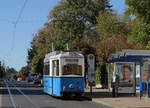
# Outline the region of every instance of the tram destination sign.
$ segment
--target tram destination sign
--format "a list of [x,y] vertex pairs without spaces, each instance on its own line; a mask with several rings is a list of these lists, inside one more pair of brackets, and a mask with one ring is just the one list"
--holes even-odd
[[88,69],[88,80],[90,83],[94,83],[95,79],[95,56],[93,54],[89,54],[87,57]]

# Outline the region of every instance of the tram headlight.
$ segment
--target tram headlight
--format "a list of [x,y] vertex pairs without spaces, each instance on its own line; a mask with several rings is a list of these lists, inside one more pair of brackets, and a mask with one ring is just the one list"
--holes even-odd
[[79,85],[78,90],[81,90],[81,87]]
[[64,92],[66,90],[66,86],[64,86],[63,88]]

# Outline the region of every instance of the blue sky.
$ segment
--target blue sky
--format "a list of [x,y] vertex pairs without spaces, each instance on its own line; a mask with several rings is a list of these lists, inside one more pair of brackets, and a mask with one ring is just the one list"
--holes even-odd
[[[16,20],[20,11],[21,7],[23,6],[24,0],[0,0],[0,60],[4,60],[6,65],[12,67],[13,67],[18,70],[21,68],[21,67],[26,65],[27,55],[27,50],[30,46],[30,43],[33,37],[33,33],[37,33],[38,29],[42,28],[45,21],[46,22],[47,21],[47,17],[51,9],[56,5],[57,5],[59,0],[28,0],[27,4],[20,19],[20,21],[17,25],[17,27],[15,37],[13,42],[13,26],[12,22]],[[113,5],[113,9],[117,10],[118,13],[121,15],[126,7],[124,1],[125,0],[110,0],[112,5]],[[26,22],[21,22],[24,21]],[[30,21],[31,23],[28,22]],[[12,47],[13,45],[13,49]]]

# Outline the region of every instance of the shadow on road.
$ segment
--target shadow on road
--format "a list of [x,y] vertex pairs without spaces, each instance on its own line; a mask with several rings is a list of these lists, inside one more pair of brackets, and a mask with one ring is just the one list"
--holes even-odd
[[[66,98],[62,97],[57,97],[51,96],[54,98],[66,101],[91,101],[93,100],[89,97],[83,96],[85,97],[64,97]],[[50,96],[50,95],[49,94],[49,96]]]

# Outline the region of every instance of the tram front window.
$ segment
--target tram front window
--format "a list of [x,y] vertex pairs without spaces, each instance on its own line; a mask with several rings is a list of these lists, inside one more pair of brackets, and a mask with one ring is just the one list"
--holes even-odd
[[68,64],[63,66],[63,70],[62,75],[82,75],[82,66],[81,65],[73,64]]

